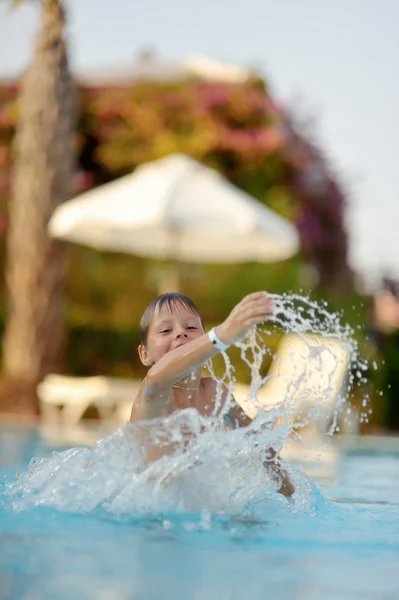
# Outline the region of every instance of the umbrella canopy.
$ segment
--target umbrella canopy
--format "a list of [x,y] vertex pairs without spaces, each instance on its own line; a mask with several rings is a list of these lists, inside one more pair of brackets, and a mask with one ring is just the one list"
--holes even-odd
[[152,163],[147,163],[139,167],[131,174],[83,194],[76,199],[64,203],[55,210],[49,223],[49,232],[51,236],[103,250],[116,251],[149,257],[191,262],[228,263],[252,261],[269,262],[286,259],[296,253],[299,247],[299,237],[296,229],[291,223],[263,205],[230,183],[218,173],[183,155],[173,154]]

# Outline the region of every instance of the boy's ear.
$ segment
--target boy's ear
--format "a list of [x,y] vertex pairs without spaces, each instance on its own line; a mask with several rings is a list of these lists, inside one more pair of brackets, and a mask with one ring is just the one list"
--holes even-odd
[[146,347],[145,346],[141,344],[138,348],[138,353],[141,361],[144,365],[148,367],[153,366],[154,362],[151,358]]

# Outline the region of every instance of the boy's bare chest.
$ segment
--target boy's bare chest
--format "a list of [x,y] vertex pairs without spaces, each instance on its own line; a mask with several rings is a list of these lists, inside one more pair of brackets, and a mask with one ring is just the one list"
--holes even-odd
[[195,393],[186,395],[187,394],[178,394],[172,393],[171,398],[171,412],[175,412],[177,410],[182,410],[188,408],[195,408],[201,415],[208,416],[212,415],[214,413],[215,405],[215,400],[211,394],[202,393],[202,394]]

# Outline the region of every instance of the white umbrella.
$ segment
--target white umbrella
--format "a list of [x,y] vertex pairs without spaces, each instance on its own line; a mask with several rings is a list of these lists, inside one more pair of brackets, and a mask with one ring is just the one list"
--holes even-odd
[[297,230],[291,223],[263,205],[230,183],[217,172],[202,165],[184,155],[173,154],[157,161],[140,166],[131,174],[87,192],[59,206],[54,212],[49,224],[49,231],[52,236],[103,250],[119,251],[143,256],[189,262],[229,263],[252,261],[270,262],[286,259],[298,251],[299,241]]

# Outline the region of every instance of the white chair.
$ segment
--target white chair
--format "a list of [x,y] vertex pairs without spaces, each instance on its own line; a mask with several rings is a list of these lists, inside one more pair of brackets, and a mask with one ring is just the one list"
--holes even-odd
[[38,385],[37,391],[43,414],[45,420],[60,421],[68,425],[73,425],[79,422],[88,408],[92,405],[97,409],[101,420],[111,420],[121,423],[129,419],[131,408],[140,386],[140,381],[111,377],[100,376],[88,377],[76,377],[52,374],[45,377],[43,381]]

